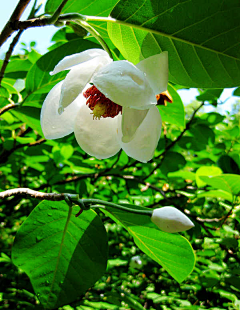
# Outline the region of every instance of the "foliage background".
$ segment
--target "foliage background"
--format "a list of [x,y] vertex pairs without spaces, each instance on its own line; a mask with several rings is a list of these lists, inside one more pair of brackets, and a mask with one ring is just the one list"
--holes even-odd
[[[92,288],[74,302],[58,309],[240,309],[239,219],[240,211],[238,204],[240,164],[239,151],[239,103],[226,116],[216,112],[204,113],[204,105],[211,104],[216,107],[222,103],[218,100],[224,87],[240,86],[239,71],[233,66],[232,57],[239,57],[238,40],[239,6],[237,1],[223,1],[220,7],[218,1],[204,1],[203,10],[195,11],[198,1],[182,1],[182,5],[191,5],[183,8],[180,1],[174,1],[172,10],[161,17],[165,21],[164,26],[160,17],[147,25],[149,31],[137,28],[144,20],[136,13],[141,1],[122,1],[112,10],[117,1],[103,1],[90,5],[92,1],[75,2],[70,0],[61,13],[76,12],[89,15],[106,16],[112,11],[111,16],[130,23],[118,25],[92,21],[111,49],[116,60],[126,58],[135,63],[139,61],[138,57],[147,57],[158,48],[169,50],[170,42],[176,49],[176,53],[170,53],[170,80],[169,89],[174,103],[159,107],[164,123],[161,137],[153,159],[147,165],[135,161],[122,152],[107,160],[92,159],[79,148],[73,135],[57,140],[45,140],[42,134],[39,120],[41,105],[46,95],[57,82],[65,77],[65,73],[48,76],[55,64],[66,55],[97,46],[98,42],[83,29],[74,31],[70,24],[62,28],[55,34],[48,54],[41,56],[32,43],[20,54],[12,56],[5,72],[0,91],[0,109],[11,103],[22,105],[1,114],[1,132],[0,183],[1,191],[14,188],[25,187],[44,192],[77,193],[83,198],[93,198],[151,208],[168,205],[173,205],[188,215],[195,224],[195,228],[183,234],[191,243],[197,258],[193,272],[180,284],[153,260],[139,250],[133,239],[123,227],[101,212],[98,213],[107,231],[109,248],[107,270]],[[1,274],[0,295],[0,309],[43,309],[26,274],[12,263],[11,251],[16,232],[39,202],[33,198],[15,196],[1,201],[0,214],[1,218],[0,261]],[[185,108],[176,90],[193,86],[198,87],[199,95],[193,103]],[[45,8],[46,13],[53,13],[60,1],[49,0]],[[145,1],[155,10],[163,10],[166,2],[162,1],[162,7],[156,6],[158,1]],[[200,47],[207,41],[207,55],[212,57],[212,63],[205,62],[206,56]],[[135,255],[140,256],[142,262],[139,266],[133,262]],[[225,25],[227,30],[222,29],[224,23],[218,21],[226,20],[230,13],[232,17]],[[144,23],[153,12],[145,10]],[[192,21],[191,31],[187,32],[186,21]],[[221,55],[229,46],[234,46],[227,55]],[[207,33],[213,37],[217,34],[216,40],[202,36]],[[232,39],[226,40],[224,31],[228,31]],[[174,38],[166,36],[171,31],[176,34]],[[224,38],[227,46],[218,47]],[[219,66],[219,58],[227,69]],[[218,175],[214,181],[207,176]],[[191,54],[192,49],[198,52],[198,56]],[[195,29],[196,19],[201,26]],[[177,57],[181,59],[180,64],[175,62]],[[239,96],[239,87],[234,93]],[[180,23],[172,23],[173,18]],[[141,54],[136,46],[141,46]]]

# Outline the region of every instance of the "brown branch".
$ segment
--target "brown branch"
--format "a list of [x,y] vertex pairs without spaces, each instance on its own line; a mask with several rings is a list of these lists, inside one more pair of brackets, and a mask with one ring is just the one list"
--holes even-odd
[[0,110],[0,116],[6,112],[10,110],[18,107],[19,105],[20,104],[11,103],[7,105],[1,109]]
[[30,188],[17,188],[13,189],[7,190],[3,192],[0,192],[0,198],[2,199],[7,198],[13,196],[28,196],[39,199],[43,200],[47,200],[56,201],[65,200],[65,197],[63,193],[59,194],[55,193],[44,193],[29,189]]
[[11,24],[12,23],[19,20],[21,16],[26,8],[30,1],[31,0],[20,0],[14,11],[11,16],[9,20],[6,24],[4,28],[1,33],[0,38],[0,48],[2,45],[14,31],[14,29],[12,29]]
[[151,176],[154,172],[155,171],[162,165],[162,160],[163,162],[164,157],[169,150],[180,140],[187,130],[189,130],[190,127],[193,121],[196,114],[199,110],[204,104],[204,102],[203,101],[195,111],[194,109],[194,111],[188,123],[187,123],[185,128],[177,138],[177,139],[171,142],[159,156],[161,159],[161,160],[153,170],[145,177],[144,178],[143,180],[145,180]]
[[11,149],[9,150],[5,150],[1,153],[0,158],[0,163],[5,163],[8,159],[9,156],[14,152],[19,149],[27,146],[28,147],[38,146],[39,145],[45,142],[47,140],[42,138],[42,139],[37,140],[37,141],[25,144],[19,144],[15,146]]
[[[0,73],[0,86],[1,88],[1,83],[4,76],[5,71],[14,48],[18,41],[23,31],[24,30],[20,30],[14,38],[11,44],[10,45],[8,50],[5,56],[5,57]],[[1,112],[0,114],[1,116]]]

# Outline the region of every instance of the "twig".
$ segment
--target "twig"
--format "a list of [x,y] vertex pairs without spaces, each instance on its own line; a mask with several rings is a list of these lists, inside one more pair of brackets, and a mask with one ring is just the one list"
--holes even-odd
[[55,193],[43,193],[38,191],[32,190],[28,188],[17,188],[13,189],[7,190],[3,192],[0,192],[0,198],[2,199],[7,198],[13,196],[28,196],[39,199],[45,200],[58,201],[65,200],[65,197],[63,193],[59,194]]
[[1,109],[0,110],[0,116],[6,112],[10,110],[18,107],[20,105],[18,103],[14,104],[16,103],[11,103],[5,106]]
[[11,26],[11,22],[12,23],[19,20],[24,11],[28,4],[29,4],[30,0],[20,0],[14,11],[11,16],[9,20],[6,24],[4,28],[1,33],[0,38],[0,48],[2,45],[14,31]]
[[4,150],[0,155],[0,163],[5,163],[8,159],[9,156],[15,151],[19,149],[27,146],[28,147],[38,146],[39,145],[45,142],[47,140],[42,138],[42,139],[37,140],[37,141],[25,144],[19,144],[13,147],[12,149],[8,150]]
[[143,180],[145,180],[151,176],[154,172],[155,171],[160,167],[164,158],[164,157],[169,150],[180,140],[187,130],[189,130],[190,127],[196,114],[199,110],[204,104],[204,102],[202,102],[199,107],[195,110],[194,111],[188,123],[187,123],[185,128],[177,138],[177,139],[171,142],[159,156],[161,159],[161,160],[157,165],[148,175],[143,178]]
[[14,48],[18,41],[23,31],[24,30],[19,30],[19,31],[15,37],[14,38],[11,44],[10,45],[8,50],[5,56],[5,57],[0,73],[0,86],[1,88],[1,83],[4,76],[5,71]]

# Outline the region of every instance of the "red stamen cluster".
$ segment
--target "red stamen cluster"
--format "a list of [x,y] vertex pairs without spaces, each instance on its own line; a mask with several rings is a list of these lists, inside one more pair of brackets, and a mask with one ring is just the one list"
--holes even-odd
[[99,103],[105,106],[106,107],[106,111],[105,112],[102,116],[103,118],[110,117],[112,118],[119,114],[121,112],[122,114],[122,106],[119,105],[111,101],[110,99],[106,98],[104,94],[102,94],[94,85],[89,88],[83,93],[84,97],[87,99],[86,103],[92,111],[93,111],[96,104]]

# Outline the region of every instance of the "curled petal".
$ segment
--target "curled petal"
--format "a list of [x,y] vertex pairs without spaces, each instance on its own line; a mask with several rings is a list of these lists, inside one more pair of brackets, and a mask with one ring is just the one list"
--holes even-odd
[[152,159],[160,137],[161,131],[162,122],[160,114],[158,109],[155,105],[154,107],[150,108],[145,118],[140,125],[137,130],[133,139],[129,143],[125,143],[121,141],[121,132],[120,135],[120,142],[121,146],[127,155],[141,162],[146,162]]
[[60,111],[63,111],[83,90],[86,85],[91,79],[94,74],[102,67],[112,61],[109,57],[103,56],[99,56],[90,60],[77,65],[73,67],[67,75],[62,85],[60,101],[59,105]]
[[136,67],[146,74],[146,76],[150,85],[153,90],[155,95],[157,95],[167,90],[168,80],[168,52],[164,52],[151,56],[143,60],[136,65]]
[[187,216],[177,209],[173,207],[163,207],[153,210],[153,211],[151,219],[154,224],[163,231],[170,233],[175,233],[185,231],[193,227],[194,227],[194,225],[190,219]]
[[154,105],[157,103],[155,95],[148,81],[143,72],[138,69],[131,63],[127,61],[116,61],[111,63],[99,70],[97,74],[93,78],[93,84],[108,98],[112,101],[124,107],[125,106],[138,109],[144,109],[149,108],[153,103]]
[[41,115],[40,117],[42,130],[44,135],[46,139],[55,139],[63,137],[73,132],[74,126],[74,120],[79,109],[82,103],[85,102],[84,98],[79,97],[73,102],[71,106],[67,107],[65,112],[63,114],[59,115],[58,111],[61,88],[63,81],[54,86],[47,96],[43,104],[41,111]]
[[126,107],[123,107],[122,120],[122,142],[126,143],[130,142],[133,138],[135,134],[137,129],[140,125],[146,116],[149,110],[138,110]]
[[117,135],[118,124],[120,115],[114,118],[102,118],[99,120],[94,119],[90,109],[86,105],[82,105],[80,109],[75,120],[74,132],[77,141],[80,146],[86,153],[99,159],[103,159],[108,158],[116,154],[121,148],[118,142]]
[[110,59],[110,58],[107,52],[101,49],[91,49],[65,57],[55,66],[54,70],[49,74],[53,75],[64,70],[67,70],[74,66],[97,57],[101,56],[106,57]]

